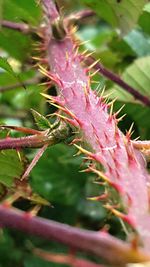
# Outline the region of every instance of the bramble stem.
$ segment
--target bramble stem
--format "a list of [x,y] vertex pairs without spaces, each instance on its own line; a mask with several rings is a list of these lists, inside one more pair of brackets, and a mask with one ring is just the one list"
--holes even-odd
[[10,138],[0,139],[0,150],[13,149],[30,148],[39,148],[43,146],[45,144],[49,142],[49,143],[53,143],[54,141],[52,136],[51,142],[49,137],[42,135],[33,135],[17,138]]
[[86,230],[81,229],[50,220],[38,217],[29,217],[26,212],[20,211],[16,209],[11,208],[7,208],[3,205],[0,205],[0,222],[3,227],[13,228],[24,232],[30,234],[35,235],[48,240],[54,240],[64,244],[70,247],[93,254],[105,260],[109,263],[114,264],[118,266],[123,266],[129,262],[142,262],[149,261],[150,257],[141,251],[133,248],[126,243],[113,237],[106,233],[102,232],[97,232]]

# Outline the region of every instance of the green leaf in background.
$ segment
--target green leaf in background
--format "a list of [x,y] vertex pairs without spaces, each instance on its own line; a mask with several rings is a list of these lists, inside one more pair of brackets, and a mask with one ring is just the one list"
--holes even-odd
[[23,21],[28,23],[37,25],[39,23],[41,16],[41,11],[40,7],[35,0],[4,0],[2,6],[2,18],[5,19],[14,21],[15,20],[17,22],[23,22]]
[[136,30],[132,30],[128,35],[123,38],[124,40],[129,46],[135,54],[136,55],[140,57],[145,56],[146,56],[150,55],[150,38],[146,33],[145,35],[142,31]]
[[150,25],[149,27],[150,21],[150,3],[147,3],[144,7],[142,15],[140,17],[138,22],[139,24],[146,33],[150,34]]
[[[26,1],[18,0],[4,0],[0,6],[1,10],[0,18],[4,20],[8,20],[22,23],[23,22],[28,23],[32,26],[37,26],[40,22],[41,16],[41,12],[40,5],[37,5],[35,0],[24,0]],[[25,35],[19,32],[1,27],[0,32],[1,30],[0,37],[0,47],[4,49],[8,54],[22,62],[26,59],[32,49],[32,44],[31,35]]]
[[[25,168],[23,160],[20,161],[20,159],[18,155],[17,151],[13,150],[6,150],[4,151],[0,151],[0,182],[6,186],[9,187],[11,187],[14,181],[14,179],[19,179],[23,173]],[[21,153],[21,157],[23,157],[22,155]]]
[[4,70],[17,79],[21,86],[22,84],[23,88],[24,86],[21,80],[19,75],[15,73],[13,69],[9,63],[6,58],[0,57],[0,68]]
[[41,195],[48,199],[53,205],[53,201],[56,202],[65,204],[70,205],[76,204],[81,196],[82,192],[85,182],[85,174],[78,172],[79,168],[79,164],[82,163],[77,158],[73,158],[74,149],[69,148],[62,144],[60,144],[53,147],[50,147],[44,154],[35,167],[32,172],[32,188]]
[[96,0],[82,0],[83,4],[84,3],[95,11],[100,17],[104,19],[114,27],[118,28],[120,29],[122,34],[127,34],[135,25],[141,13],[144,6],[147,2],[146,0],[119,0],[121,1],[113,0],[100,0],[102,1]]
[[[146,96],[150,98],[150,74],[149,76],[150,70],[150,56],[146,56],[148,57],[142,57],[136,60],[128,67],[127,67],[122,76],[123,80],[136,89],[137,89],[137,91]],[[112,97],[117,97],[118,100],[126,102],[135,102],[135,100],[133,96],[126,91],[121,88],[117,85],[116,85],[112,88],[113,89],[107,90],[112,92]]]
[[[30,53],[32,49],[31,35],[25,35],[19,32],[14,31],[9,29],[6,29],[2,28],[0,34],[0,47],[4,49],[9,55],[18,60],[22,62],[24,62],[27,57]],[[11,41],[11,46],[10,43],[10,39]]]
[[0,68],[4,69],[4,70],[13,76],[16,77],[16,74],[13,70],[11,66],[8,62],[6,58],[0,57]]

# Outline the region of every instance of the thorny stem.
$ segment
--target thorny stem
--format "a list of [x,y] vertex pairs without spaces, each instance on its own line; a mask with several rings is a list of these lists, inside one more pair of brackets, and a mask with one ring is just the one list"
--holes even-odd
[[[134,96],[134,97],[145,105],[149,107],[150,107],[150,99],[147,97],[143,95],[134,88],[121,79],[119,76],[103,66],[101,63],[96,63],[94,67],[95,70],[99,70],[99,73],[106,77],[110,80],[114,82],[120,86],[126,91]],[[95,59],[91,57],[86,60],[86,61],[89,65],[95,62]]]
[[18,23],[10,21],[5,20],[1,20],[0,22],[0,26],[10,29],[19,31],[25,34],[27,34],[33,31],[29,25],[25,23]]
[[53,145],[58,143],[61,141],[65,140],[72,135],[72,131],[70,127],[65,123],[63,122],[58,125],[58,127],[50,131],[50,129],[48,129],[44,131],[38,131],[22,127],[8,126],[0,126],[2,127],[10,129],[18,130],[18,131],[26,133],[34,133],[31,135],[27,136],[18,138],[14,138],[8,137],[4,139],[0,139],[0,150],[12,149],[31,148],[40,148],[46,145]]
[[40,135],[32,135],[24,137],[18,138],[10,138],[10,137],[3,139],[0,140],[0,150],[13,149],[30,148],[39,148],[43,146],[45,144],[49,142],[49,144],[54,142],[54,138],[52,137],[51,141],[50,139],[47,135],[42,134]]
[[21,211],[11,208],[7,208],[3,205],[0,205],[0,213],[1,223],[2,227],[7,227],[12,228],[23,231],[26,233],[38,236],[48,240],[54,240],[69,246],[70,247],[93,254],[107,261],[108,263],[117,265],[118,266],[125,266],[126,263],[131,262],[142,262],[149,261],[150,257],[144,253],[140,250],[133,249],[130,245],[127,244],[122,241],[110,236],[109,234],[102,232],[97,232],[86,230],[81,229],[60,223],[50,220],[45,219],[38,217],[31,217],[27,216],[26,212]]

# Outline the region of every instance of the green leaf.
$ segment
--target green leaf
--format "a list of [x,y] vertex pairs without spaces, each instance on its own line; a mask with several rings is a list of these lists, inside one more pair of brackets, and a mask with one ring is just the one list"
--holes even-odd
[[[134,88],[143,95],[148,96],[146,97],[150,98],[150,91],[149,87],[150,83],[150,75],[149,77],[150,69],[150,56],[146,56],[148,57],[143,57],[136,60],[125,70],[122,76],[122,79]],[[112,88],[113,89],[107,90],[112,92],[112,97],[117,97],[118,100],[126,102],[134,102],[136,101],[133,96],[123,89],[117,85],[116,85]]]
[[78,172],[79,168],[79,162],[82,162],[77,158],[73,158],[74,149],[69,148],[63,144],[59,144],[46,150],[46,151],[35,167],[32,172],[32,188],[41,195],[48,199],[52,204],[55,202],[61,203],[69,205],[73,205],[77,203],[81,197],[81,193],[83,189],[85,182],[85,174]]
[[143,11],[142,15],[140,17],[138,22],[139,24],[146,33],[150,34],[150,29],[149,25],[150,17],[150,3],[149,3],[145,5]]
[[51,125],[47,118],[42,115],[36,111],[32,109],[31,110],[32,114],[37,125],[41,130],[45,130],[51,128]]
[[132,50],[136,55],[140,57],[145,56],[146,56],[150,55],[150,37],[142,32],[143,31],[136,30],[132,30],[128,35],[124,37],[124,41],[130,46]]
[[[18,60],[21,62],[24,62],[25,60],[29,55],[32,49],[32,45],[31,36],[29,35],[23,35],[22,33],[15,31],[7,29],[2,28],[1,30],[0,39],[0,47],[6,51],[9,55]],[[10,43],[10,39],[11,41],[11,46]]]
[[19,83],[20,81],[20,86],[21,84],[24,88],[24,86],[21,80],[19,75],[15,73],[13,69],[9,63],[6,58],[0,57],[0,68],[4,70],[14,77],[18,80]]
[[4,69],[4,70],[13,76],[16,77],[16,74],[13,70],[11,66],[8,62],[6,58],[0,57],[0,68]]
[[91,8],[102,18],[103,18],[114,27],[120,29],[122,34],[127,34],[135,25],[138,19],[138,18],[142,12],[142,9],[147,1],[145,0],[122,0],[118,1],[114,0],[100,0],[102,1],[96,0],[82,0],[82,2],[89,6]]
[[[17,151],[13,150],[6,150],[4,151],[0,151],[0,182],[4,185],[8,187],[11,187],[15,179],[19,179],[23,173],[24,171],[24,163],[22,159],[20,162],[20,159],[18,155]],[[22,154],[21,153],[21,158],[23,158]]]
[[11,20],[19,22],[21,22],[25,21],[25,22],[37,25],[39,23],[41,15],[40,5],[37,5],[36,1],[34,0],[24,0],[26,1],[18,0],[4,0],[3,3],[2,8],[2,13],[3,19]]

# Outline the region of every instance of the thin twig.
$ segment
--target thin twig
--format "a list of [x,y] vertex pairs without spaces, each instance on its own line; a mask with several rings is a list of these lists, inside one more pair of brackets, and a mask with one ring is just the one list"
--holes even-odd
[[97,232],[80,229],[67,225],[50,220],[44,219],[45,218],[27,216],[27,213],[16,209],[5,207],[4,205],[0,205],[0,220],[1,226],[6,227],[13,228],[24,232],[30,234],[34,235],[50,240],[54,240],[69,246],[70,247],[93,254],[103,259],[112,264],[124,266],[127,262],[141,262],[150,261],[150,255],[146,255],[143,251],[133,248],[128,244],[109,235],[109,234],[102,232]]
[[1,26],[6,28],[22,32],[22,33],[27,34],[31,32],[33,32],[33,28],[31,28],[28,24],[24,23],[18,23],[6,20],[1,20],[0,23]]
[[[102,75],[106,77],[110,80],[114,82],[120,86],[126,91],[134,96],[134,98],[138,100],[144,104],[145,105],[149,107],[150,107],[150,99],[147,97],[143,95],[134,88],[124,81],[116,74],[106,68],[100,63],[96,63],[94,67],[94,69],[99,71]],[[90,65],[95,62],[95,59],[91,57],[89,57],[86,61],[88,65]]]
[[46,144],[41,148],[40,149],[35,156],[25,171],[21,178],[21,182],[22,181],[26,178],[28,177],[31,172],[31,171],[37,163],[42,156],[46,149],[47,149],[48,145],[49,144]]
[[67,24],[74,23],[78,22],[78,21],[83,19],[88,18],[95,15],[95,12],[89,9],[83,9],[85,10],[81,10],[73,13],[65,17],[64,19]]

